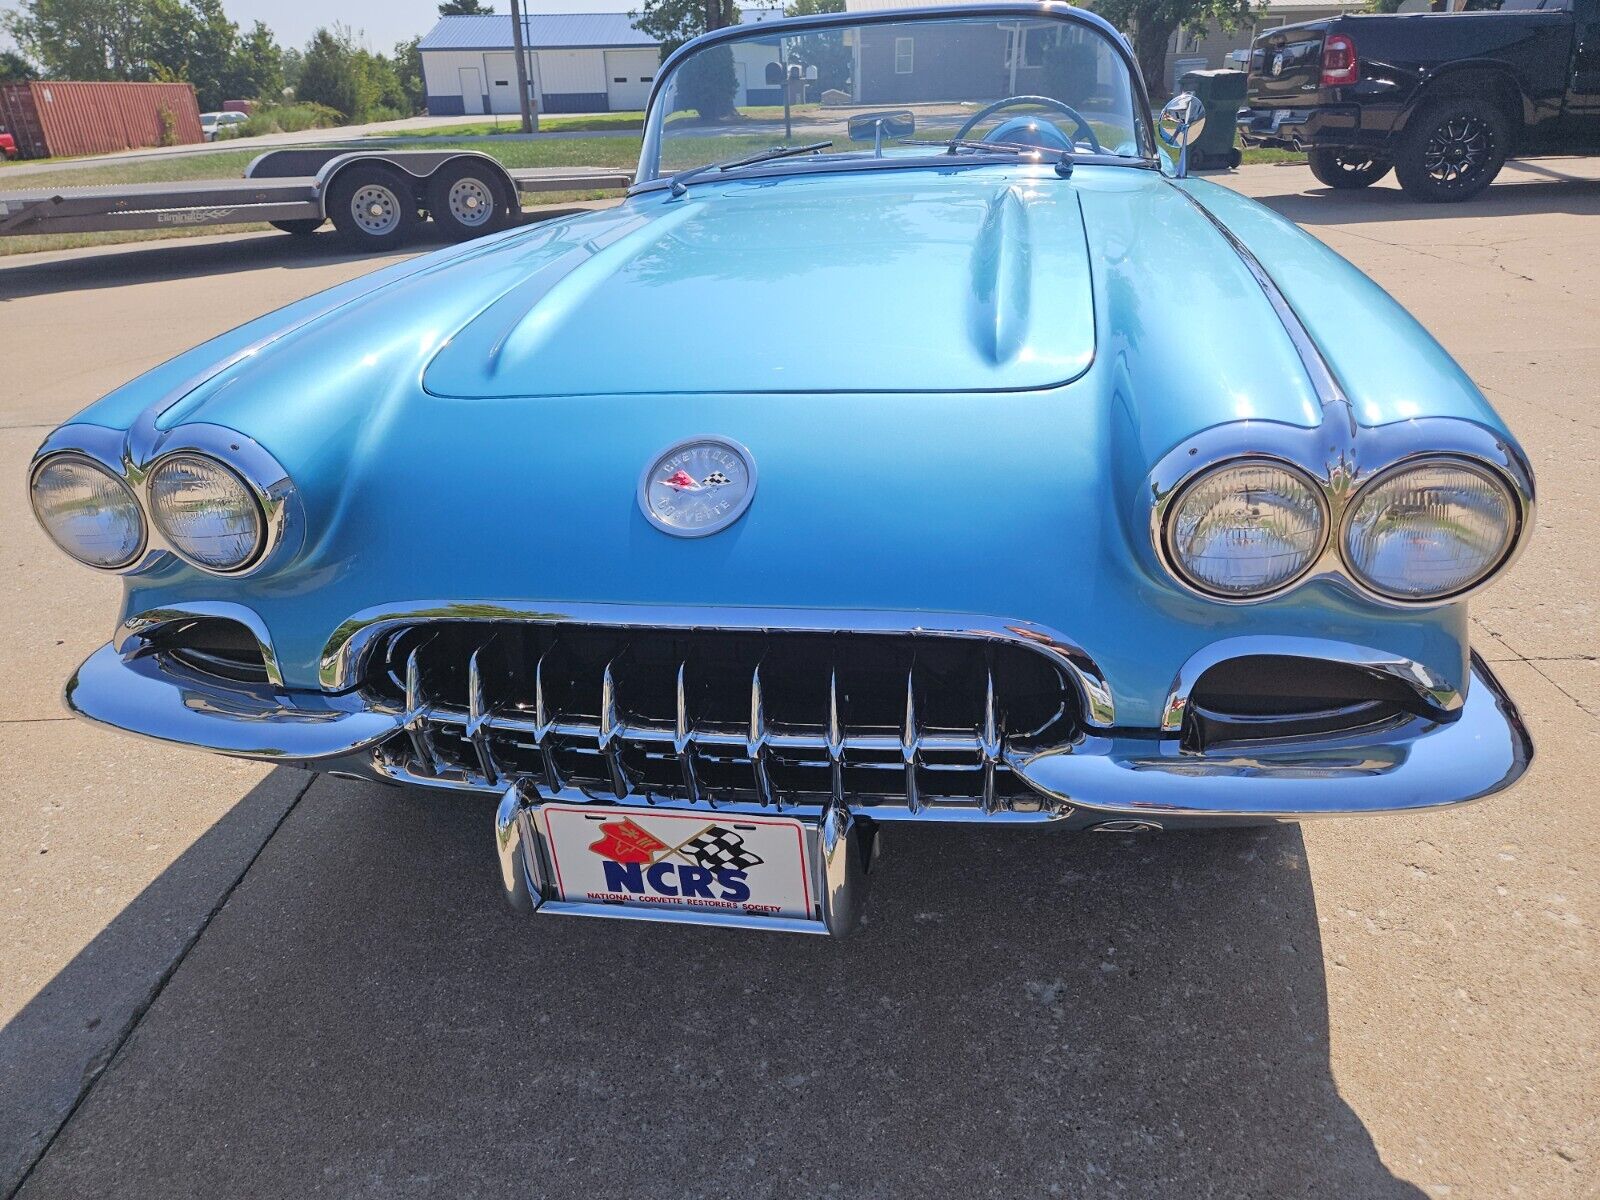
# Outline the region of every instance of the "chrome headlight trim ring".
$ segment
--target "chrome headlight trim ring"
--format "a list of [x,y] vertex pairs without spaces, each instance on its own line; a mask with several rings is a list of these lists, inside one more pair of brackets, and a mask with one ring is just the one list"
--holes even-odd
[[[58,449],[41,450],[32,463],[28,475],[29,507],[41,529],[56,547],[78,564],[108,574],[122,574],[138,567],[144,560],[150,544],[152,524],[137,489],[133,487],[118,465],[103,461],[101,457],[84,449],[73,447],[63,447]],[[51,465],[65,460],[81,464],[108,477],[121,487],[132,504],[139,521],[139,540],[132,554],[120,563],[102,565],[86,561],[66,549],[46,527],[35,500],[35,486],[41,473]]]
[[[1448,452],[1421,452],[1395,462],[1371,475],[1349,496],[1339,520],[1336,540],[1339,557],[1349,578],[1364,594],[1391,604],[1401,604],[1411,607],[1446,603],[1470,596],[1497,578],[1519,554],[1525,543],[1532,498],[1508,472],[1477,456]],[[1423,598],[1409,597],[1390,592],[1367,578],[1350,558],[1348,546],[1351,525],[1365,500],[1377,489],[1398,475],[1431,464],[1447,465],[1476,474],[1497,484],[1505,490],[1513,515],[1512,527],[1504,549],[1493,563],[1468,584],[1445,594]]]
[[264,568],[289,544],[297,541],[303,532],[303,521],[297,488],[277,460],[255,441],[228,428],[207,424],[193,424],[174,427],[161,441],[155,454],[139,473],[146,513],[153,511],[150,483],[162,463],[179,456],[197,456],[215,463],[240,480],[257,506],[263,534],[256,552],[237,567],[222,569],[200,563],[163,537],[163,545],[187,564],[207,574],[230,577],[247,576]]
[[[1187,475],[1164,499],[1158,510],[1159,529],[1156,541],[1158,555],[1169,574],[1191,592],[1212,601],[1242,603],[1262,601],[1284,593],[1296,587],[1325,557],[1333,524],[1331,507],[1325,485],[1298,463],[1280,456],[1260,453],[1247,453],[1209,462]],[[1186,572],[1172,540],[1174,520],[1184,501],[1195,488],[1217,473],[1249,466],[1261,466],[1281,470],[1299,481],[1316,502],[1319,510],[1320,528],[1316,548],[1293,576],[1270,588],[1245,594],[1230,594],[1209,588]]]

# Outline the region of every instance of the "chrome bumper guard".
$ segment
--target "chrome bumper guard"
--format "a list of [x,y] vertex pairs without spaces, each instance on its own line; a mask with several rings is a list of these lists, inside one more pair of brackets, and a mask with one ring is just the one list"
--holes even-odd
[[[1508,787],[1527,769],[1532,743],[1517,710],[1486,665],[1474,654],[1466,699],[1452,719],[1411,718],[1342,736],[1237,743],[1199,754],[1183,751],[1176,735],[1149,731],[1092,730],[1059,747],[1026,755],[1006,750],[1008,765],[1041,797],[1037,811],[986,812],[981,808],[841,805],[804,809],[777,799],[774,811],[824,825],[831,819],[964,821],[1122,828],[1253,822],[1432,809],[1478,800]],[[404,729],[404,714],[370,710],[356,693],[330,694],[232,682],[193,671],[133,641],[120,652],[109,644],[90,657],[66,685],[68,709],[92,721],[151,738],[229,754],[396,782],[378,747]],[[761,811],[706,800],[695,806],[706,811]],[[581,793],[560,797],[569,802],[593,799]]]
[[537,817],[545,801],[532,786],[520,782],[507,789],[495,814],[495,838],[505,896],[515,911],[545,915],[565,915],[705,925],[842,936],[856,928],[866,895],[867,877],[879,844],[875,831],[843,809],[830,806],[817,821],[802,818],[805,860],[815,898],[812,919],[760,917],[700,909],[656,908],[564,900],[557,891],[550,850]]

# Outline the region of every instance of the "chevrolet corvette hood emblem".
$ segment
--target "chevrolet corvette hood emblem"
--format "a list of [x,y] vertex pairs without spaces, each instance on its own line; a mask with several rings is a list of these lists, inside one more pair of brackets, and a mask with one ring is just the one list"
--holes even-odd
[[648,520],[664,532],[681,537],[698,537],[718,532],[738,520],[748,506],[755,490],[756,474],[753,460],[745,447],[722,437],[700,437],[677,443],[656,456],[641,477],[638,492],[639,506]]

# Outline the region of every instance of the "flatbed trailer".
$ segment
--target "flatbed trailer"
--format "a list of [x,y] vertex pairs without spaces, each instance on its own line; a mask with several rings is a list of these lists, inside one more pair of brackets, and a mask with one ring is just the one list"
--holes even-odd
[[0,236],[149,229],[266,222],[292,234],[309,235],[329,220],[351,245],[374,250],[389,249],[405,241],[425,215],[457,240],[484,235],[525,220],[520,198],[543,193],[626,188],[633,178],[624,170],[591,168],[511,169],[478,151],[401,151],[331,147],[269,151],[250,162],[243,178],[0,191]]

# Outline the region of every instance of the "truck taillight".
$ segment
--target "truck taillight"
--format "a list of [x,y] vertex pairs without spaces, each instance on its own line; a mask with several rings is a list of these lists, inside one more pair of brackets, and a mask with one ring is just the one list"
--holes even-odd
[[1325,38],[1323,45],[1321,87],[1335,87],[1356,83],[1359,77],[1356,48],[1352,39],[1344,34],[1332,34]]

